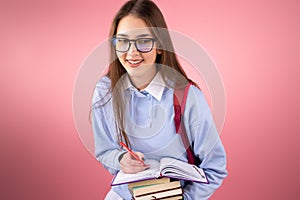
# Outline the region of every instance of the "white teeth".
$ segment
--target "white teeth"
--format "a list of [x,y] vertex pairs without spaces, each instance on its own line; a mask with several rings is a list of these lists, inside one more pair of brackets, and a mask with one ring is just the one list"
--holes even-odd
[[140,63],[142,60],[132,61],[133,60],[128,60],[129,63],[134,64]]

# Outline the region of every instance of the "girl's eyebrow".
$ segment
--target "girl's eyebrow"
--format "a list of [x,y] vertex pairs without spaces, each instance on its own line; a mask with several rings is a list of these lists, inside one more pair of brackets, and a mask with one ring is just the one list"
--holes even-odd
[[118,34],[115,36],[128,37],[128,35],[124,34]]
[[153,36],[150,34],[139,34],[141,35],[137,35],[137,37],[142,37]]
[[[147,33],[145,34],[140,34],[136,36],[137,38],[140,37],[146,37],[151,36],[153,35]],[[117,34],[118,37],[129,37],[129,35],[125,34]]]

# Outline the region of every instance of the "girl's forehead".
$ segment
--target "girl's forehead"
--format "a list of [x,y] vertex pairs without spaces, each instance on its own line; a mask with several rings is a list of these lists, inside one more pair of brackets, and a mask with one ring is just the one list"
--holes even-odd
[[120,31],[116,33],[116,36],[125,37],[135,38],[142,37],[151,37],[152,35],[152,34],[148,28],[144,28],[142,29],[137,29],[126,31]]
[[143,19],[130,15],[121,19],[118,25],[116,33],[118,35],[124,35],[134,37],[136,37],[140,35],[152,35],[148,27]]

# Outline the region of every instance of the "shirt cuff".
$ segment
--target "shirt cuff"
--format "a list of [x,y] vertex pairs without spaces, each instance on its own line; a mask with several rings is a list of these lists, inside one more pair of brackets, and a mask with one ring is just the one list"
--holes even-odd
[[119,164],[120,162],[124,155],[124,154],[128,153],[125,151],[123,152],[121,152],[121,154],[119,154],[118,158]]

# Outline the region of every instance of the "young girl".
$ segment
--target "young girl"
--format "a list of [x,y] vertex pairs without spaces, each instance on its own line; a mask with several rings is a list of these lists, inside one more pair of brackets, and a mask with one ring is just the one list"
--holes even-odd
[[[126,173],[135,173],[146,170],[150,165],[144,165],[133,157],[125,150],[121,148],[120,141],[126,143],[140,158],[145,160],[152,159],[159,160],[164,157],[170,157],[187,162],[187,155],[180,136],[175,130],[173,100],[174,88],[186,85],[189,81],[176,57],[163,15],[157,6],[151,0],[131,0],[124,4],[115,17],[112,24],[110,33],[111,41],[111,56],[112,60],[107,75],[101,78],[96,87],[93,98],[92,117],[95,145],[95,156],[111,174],[115,175],[120,170]],[[226,175],[226,157],[224,149],[217,132],[208,106],[202,92],[193,84],[189,89],[183,118],[184,126],[194,154],[201,160],[199,167],[203,168],[209,180],[209,184],[183,182],[183,199],[208,199],[221,184]],[[132,199],[131,195],[126,184],[114,186],[105,199]]]

